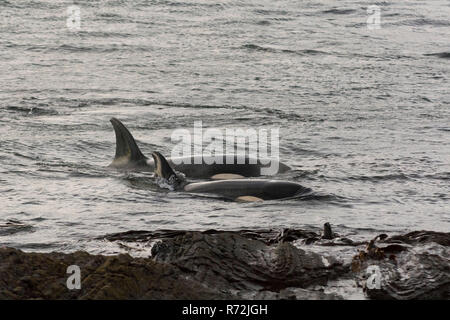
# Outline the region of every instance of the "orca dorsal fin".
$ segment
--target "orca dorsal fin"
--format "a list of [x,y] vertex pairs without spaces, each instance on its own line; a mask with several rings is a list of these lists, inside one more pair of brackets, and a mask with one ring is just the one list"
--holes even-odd
[[172,168],[170,164],[162,154],[158,152],[153,152],[152,155],[155,163],[155,167],[154,172],[156,177],[165,181],[172,189],[179,188],[185,182],[183,176],[179,176]]
[[116,140],[116,150],[115,157],[110,166],[117,167],[126,167],[132,164],[138,164],[147,160],[140,150],[134,138],[126,127],[118,119],[114,118],[109,119],[113,126],[115,132]]
[[176,178],[176,175],[174,171],[164,156],[160,153],[155,151],[155,152],[151,153],[155,163],[155,169],[154,171],[157,176],[164,179],[168,180],[172,177],[175,176]]

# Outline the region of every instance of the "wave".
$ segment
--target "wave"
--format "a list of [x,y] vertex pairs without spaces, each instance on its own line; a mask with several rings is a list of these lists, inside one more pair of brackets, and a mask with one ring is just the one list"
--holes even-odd
[[390,24],[394,25],[413,26],[425,26],[429,25],[439,27],[446,27],[450,26],[450,21],[446,20],[438,20],[422,18],[417,19],[416,17],[416,19],[412,19],[404,20],[392,23]]
[[321,11],[321,13],[326,14],[336,14],[341,15],[350,14],[356,12],[356,10],[354,9],[344,9],[332,8],[332,9]]
[[445,59],[450,59],[450,52],[442,52],[438,53],[434,53],[424,54],[426,56],[434,56]]
[[[12,44],[10,43],[7,47],[22,47],[24,50],[34,52],[51,52],[55,51],[60,52],[71,52],[75,53],[86,52],[102,53],[121,52],[136,52],[140,51],[144,52],[148,52],[152,49],[139,45],[135,46],[123,44],[118,45],[114,45],[94,46],[93,44],[88,46],[79,46],[75,45],[65,44],[58,46],[51,47],[43,45],[32,45],[34,46]],[[129,34],[115,32],[111,33],[105,32],[80,32],[80,36],[82,35],[96,37],[108,37],[106,36],[126,38],[130,36]]]
[[443,173],[429,174],[424,174],[424,175],[412,173],[413,174],[406,174],[402,173],[394,174],[379,175],[375,175],[367,176],[369,175],[351,176],[347,177],[342,180],[348,180],[367,181],[372,182],[389,181],[393,181],[397,180],[401,181],[406,180],[420,180],[427,179],[446,180],[450,180],[450,172],[441,172]]
[[6,109],[14,112],[23,114],[29,116],[50,115],[56,115],[59,113],[55,110],[36,107],[26,107],[8,106]]
[[312,49],[297,50],[285,49],[280,49],[268,47],[261,46],[253,44],[245,44],[240,48],[255,51],[257,51],[275,53],[282,53],[295,54],[308,56],[315,55],[325,55],[330,53],[328,53],[323,51]]
[[15,219],[9,219],[4,222],[0,222],[0,236],[15,234],[16,233],[26,231],[34,231],[34,229],[31,225],[27,224]]

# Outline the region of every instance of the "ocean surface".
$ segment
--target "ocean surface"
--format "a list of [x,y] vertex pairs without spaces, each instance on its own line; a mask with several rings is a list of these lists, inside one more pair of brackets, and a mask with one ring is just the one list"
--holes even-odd
[[[391,234],[415,230],[450,231],[450,4],[448,0],[426,1],[358,1],[180,0],[28,1],[0,0],[0,225],[12,220],[22,223],[22,227],[0,229],[0,244],[30,251],[82,251],[109,254],[122,251],[120,247],[94,238],[110,233],[133,230],[184,229],[317,228],[328,222],[341,234],[351,237],[387,232]],[[279,159],[293,169],[274,178],[295,181],[313,190],[315,195],[307,199],[244,204],[196,196],[161,188],[150,173],[118,172],[107,168],[115,154],[115,135],[109,119],[116,116],[128,127],[146,156],[156,150],[169,156],[174,146],[171,135],[175,129],[192,129],[199,119],[205,128],[280,128]],[[370,17],[379,11],[380,23]]]

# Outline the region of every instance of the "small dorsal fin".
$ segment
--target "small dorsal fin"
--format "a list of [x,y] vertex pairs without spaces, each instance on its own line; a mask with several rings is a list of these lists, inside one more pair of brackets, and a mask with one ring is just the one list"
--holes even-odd
[[169,163],[161,153],[155,151],[155,152],[151,153],[155,163],[155,174],[161,178],[168,180],[173,176],[177,177],[176,176],[176,175]]
[[169,184],[171,189],[179,188],[184,182],[184,178],[177,175],[168,162],[162,154],[158,152],[153,152],[152,155],[155,164],[155,168],[154,172],[156,177],[165,181],[165,183]]
[[115,118],[111,118],[110,121],[112,124],[115,131],[116,141],[116,151],[114,160],[111,165],[115,167],[121,167],[129,165],[131,163],[141,162],[147,159],[142,153],[137,145],[135,140],[129,131],[119,120]]

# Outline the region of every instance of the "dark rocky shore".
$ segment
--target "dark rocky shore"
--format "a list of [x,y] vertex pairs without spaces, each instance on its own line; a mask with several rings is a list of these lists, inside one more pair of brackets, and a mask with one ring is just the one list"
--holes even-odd
[[[153,244],[151,258],[137,258],[124,254],[113,256],[92,255],[85,252],[64,253],[27,253],[11,248],[0,248],[0,299],[345,299],[360,294],[361,298],[380,299],[448,299],[450,295],[450,263],[449,259],[450,233],[418,231],[402,235],[390,236],[383,234],[375,238],[357,242],[333,233],[327,223],[322,233],[298,229],[222,231],[211,230],[203,232],[162,230],[158,231],[133,231],[101,237],[108,241],[119,241],[124,247],[128,243],[144,243]],[[78,265],[81,270],[81,289],[69,290],[66,285],[68,276],[67,267],[71,265]],[[376,282],[374,276],[379,276],[379,286]],[[377,269],[380,274],[370,273]],[[368,283],[370,276],[375,282]],[[348,259],[341,253],[346,252]]]

